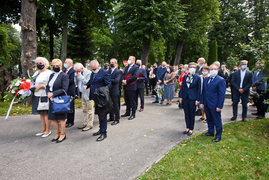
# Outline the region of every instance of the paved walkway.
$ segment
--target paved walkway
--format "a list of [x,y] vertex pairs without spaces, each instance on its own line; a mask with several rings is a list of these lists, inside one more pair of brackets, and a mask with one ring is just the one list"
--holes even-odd
[[[58,179],[89,179],[108,180],[112,179],[119,180],[134,179],[138,177],[164,155],[175,146],[189,137],[181,133],[185,130],[184,114],[182,109],[178,109],[177,104],[174,102],[172,106],[168,107],[157,104],[152,104],[153,98],[145,96],[145,111],[141,113],[137,112],[136,119],[132,121],[122,118],[119,125],[114,126],[108,125],[108,138],[101,142],[96,142],[96,138],[91,135],[98,130],[98,121],[95,121],[93,130],[83,132],[77,128],[82,121],[82,111],[77,109],[75,124],[73,127],[66,130],[67,138],[63,143],[58,144],[50,142],[56,133],[52,126],[53,135],[47,138],[35,137],[35,133],[39,132],[41,127],[39,116],[35,115],[12,116],[6,121],[2,115],[0,118],[0,180],[15,179],[39,180]],[[228,123],[229,119],[232,115],[231,101],[227,98],[222,115],[224,123]],[[200,117],[196,116],[195,128],[194,133],[200,133],[207,129],[207,124],[197,121]],[[254,107],[249,107],[249,114],[256,111]],[[125,113],[125,105],[121,109],[121,114]],[[253,119],[254,116],[249,115],[249,119]],[[225,131],[222,140],[225,141]],[[241,113],[241,107],[239,107],[239,113]]]

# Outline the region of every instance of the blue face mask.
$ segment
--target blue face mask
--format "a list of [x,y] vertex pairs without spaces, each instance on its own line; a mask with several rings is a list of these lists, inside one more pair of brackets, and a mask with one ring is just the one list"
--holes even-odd
[[67,70],[68,67],[67,64],[64,64],[64,66]]
[[246,65],[242,65],[241,68],[242,69],[244,70],[248,67]]

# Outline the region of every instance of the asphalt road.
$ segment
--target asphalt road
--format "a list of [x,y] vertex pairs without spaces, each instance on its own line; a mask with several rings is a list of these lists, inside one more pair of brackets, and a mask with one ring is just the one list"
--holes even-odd
[[[185,130],[184,111],[178,108],[175,102],[169,107],[158,104],[152,104],[153,98],[145,96],[145,108],[144,112],[137,112],[135,120],[130,121],[125,118],[120,118],[120,124],[114,126],[108,125],[108,138],[101,142],[96,142],[96,137],[91,135],[98,130],[98,120],[95,115],[94,129],[84,132],[76,128],[82,123],[83,119],[82,110],[76,110],[76,117],[74,126],[66,130],[67,138],[65,141],[59,144],[50,142],[56,133],[52,125],[52,135],[47,138],[35,137],[35,134],[41,130],[41,124],[38,115],[11,116],[7,121],[2,115],[0,118],[0,180],[23,179],[32,180],[65,179],[89,179],[108,180],[113,179],[118,180],[135,179],[149,168],[164,155],[175,146],[189,137],[181,133]],[[224,108],[222,114],[223,123],[228,123],[232,115],[232,108],[230,99],[226,99]],[[207,129],[207,124],[197,121],[200,117],[196,116],[194,133],[201,133]],[[254,119],[250,112],[255,112],[255,107],[249,107],[248,119]],[[125,113],[125,105],[121,109],[121,114]],[[221,140],[225,142],[225,131]],[[241,104],[238,111],[241,115]]]

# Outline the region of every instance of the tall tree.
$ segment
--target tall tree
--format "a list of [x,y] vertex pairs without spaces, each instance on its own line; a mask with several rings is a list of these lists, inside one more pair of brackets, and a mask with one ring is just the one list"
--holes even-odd
[[72,0],[65,0],[64,3],[63,10],[62,14],[63,12],[63,18],[62,22],[63,20],[62,33],[62,43],[61,56],[61,60],[64,62],[67,56],[67,46],[68,30],[68,26],[69,14],[69,10],[71,2],[70,1]]
[[218,0],[206,0],[202,1],[198,0],[185,0],[181,1],[183,5],[187,6],[186,10],[185,10],[188,15],[186,16],[185,31],[182,32],[177,38],[177,49],[175,57],[174,64],[177,65],[180,63],[180,60],[184,43],[187,42],[200,42],[200,38],[204,36],[209,29],[213,23],[214,21],[218,20],[219,12],[220,14],[219,8],[219,4]]
[[159,0],[145,0],[135,1],[123,0],[118,13],[118,21],[121,21],[120,26],[123,30],[129,36],[133,36],[133,39],[140,39],[142,44],[142,48],[141,59],[143,64],[147,64],[150,50],[151,42],[151,38],[156,39],[162,38],[164,33],[170,31],[170,33],[178,33],[183,30],[183,26],[184,22],[183,19],[184,15],[183,8],[181,5],[179,0],[167,0],[163,1]]
[[37,53],[36,32],[36,19],[37,5],[37,1],[35,0],[22,0],[21,7],[21,18],[19,22],[19,23],[21,27],[21,34],[22,48],[21,55],[22,73],[24,77],[28,77],[27,72],[27,70],[31,68],[32,66],[32,60],[36,59]]

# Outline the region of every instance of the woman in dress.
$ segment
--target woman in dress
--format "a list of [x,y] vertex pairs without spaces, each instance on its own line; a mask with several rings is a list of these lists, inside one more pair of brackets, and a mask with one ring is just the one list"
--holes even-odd
[[[54,127],[56,131],[56,135],[52,141],[53,142],[59,143],[65,140],[66,139],[65,128],[65,120],[67,117],[67,113],[57,114],[52,113],[52,102],[54,97],[65,95],[68,90],[69,82],[69,76],[63,72],[62,71],[62,61],[58,59],[54,59],[52,62],[52,68],[54,73],[50,76],[48,84],[46,89],[48,94],[48,98],[50,99],[49,111],[48,115],[48,119],[51,120]],[[61,130],[59,127],[59,121],[60,122]]]
[[173,73],[173,68],[174,67],[171,66],[167,67],[167,71],[165,75],[163,80],[164,84],[164,99],[167,99],[167,104],[165,105],[170,106],[172,102],[172,99],[174,99],[175,82],[175,78],[176,76],[174,72]]
[[40,114],[40,118],[42,126],[42,130],[38,133],[37,132],[36,136],[40,136],[44,138],[49,136],[51,134],[50,127],[50,122],[48,119],[48,107],[47,110],[38,110],[37,111],[39,102],[41,101],[43,102],[48,101],[46,90],[45,90],[49,80],[49,78],[52,73],[53,72],[47,69],[49,67],[49,63],[47,59],[42,57],[37,57],[35,61],[37,65],[38,71],[35,72],[33,76],[33,78],[35,82],[35,91],[33,95],[32,106],[32,114]]
[[[209,71],[209,67],[206,65],[205,64],[202,68],[202,75],[200,75],[201,79],[201,95],[202,93],[203,85],[203,81],[205,78],[210,76]],[[204,108],[200,108],[199,104],[198,106],[200,110],[201,109],[202,116],[199,120],[204,122],[205,123],[207,122],[206,119]]]

